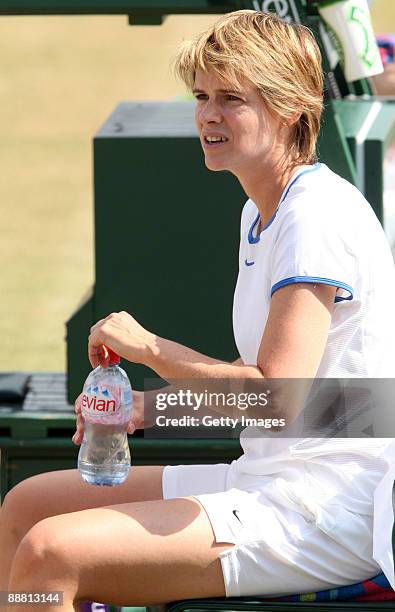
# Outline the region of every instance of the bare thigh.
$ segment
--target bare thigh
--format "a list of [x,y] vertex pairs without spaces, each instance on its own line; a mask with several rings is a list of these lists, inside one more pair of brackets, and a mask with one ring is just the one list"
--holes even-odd
[[[45,586],[45,590],[63,590],[70,601],[92,600],[122,605],[141,605],[162,603],[185,598],[225,596],[225,588],[219,554],[234,547],[232,543],[217,543],[208,516],[198,500],[192,497],[172,499],[130,503],[92,509],[56,516],[43,520],[32,528],[22,542],[16,554],[10,585],[11,589],[30,589],[30,579]],[[30,572],[34,566],[36,574]]]
[[6,496],[3,503],[4,509],[7,514],[15,517],[16,527],[24,533],[31,526],[45,518],[61,514],[98,507],[124,503],[163,499],[162,484],[162,478],[163,466],[133,466],[125,482],[121,485],[113,487],[103,487],[90,485],[82,481],[81,477],[77,469],[63,470],[44,473],[29,478],[16,485]]

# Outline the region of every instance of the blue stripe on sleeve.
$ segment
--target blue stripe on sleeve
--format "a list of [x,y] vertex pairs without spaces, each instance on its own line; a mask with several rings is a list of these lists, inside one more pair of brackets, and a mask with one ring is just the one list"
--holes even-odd
[[348,297],[335,296],[335,303],[346,300],[353,300],[353,288],[349,285],[340,281],[320,277],[300,276],[296,276],[294,277],[290,277],[282,280],[273,285],[271,289],[271,298],[275,291],[276,291],[282,287],[292,284],[305,282],[306,283],[317,283],[329,285],[337,287],[343,289],[350,294]]

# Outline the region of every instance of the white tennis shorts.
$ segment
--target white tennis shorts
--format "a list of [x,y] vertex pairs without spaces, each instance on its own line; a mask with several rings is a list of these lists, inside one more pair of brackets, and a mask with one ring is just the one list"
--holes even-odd
[[324,528],[303,512],[273,503],[264,492],[268,482],[268,477],[259,477],[242,488],[235,488],[228,477],[229,464],[166,466],[163,473],[163,499],[192,496],[198,500],[205,510],[211,523],[217,543],[230,542],[236,546],[219,554],[222,567],[227,597],[238,596],[263,596],[282,595],[312,592],[358,582],[378,574],[382,571],[371,556],[373,527],[372,517],[355,515],[355,519],[343,521],[340,529],[338,523]]

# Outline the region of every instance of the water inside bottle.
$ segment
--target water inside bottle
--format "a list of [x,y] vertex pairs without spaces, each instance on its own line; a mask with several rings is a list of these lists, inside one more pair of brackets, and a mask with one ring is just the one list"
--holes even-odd
[[78,462],[78,467],[82,477],[85,482],[101,486],[113,486],[118,485],[125,481],[128,475],[130,467],[130,454],[127,436],[125,432],[125,425],[109,427],[98,424],[86,424],[83,441],[81,447]]

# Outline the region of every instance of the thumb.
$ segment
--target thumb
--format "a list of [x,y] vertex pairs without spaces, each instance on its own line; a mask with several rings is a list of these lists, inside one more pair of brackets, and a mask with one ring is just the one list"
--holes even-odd
[[128,424],[127,429],[127,433],[132,434],[133,434],[136,429],[136,427],[135,425],[131,420]]

